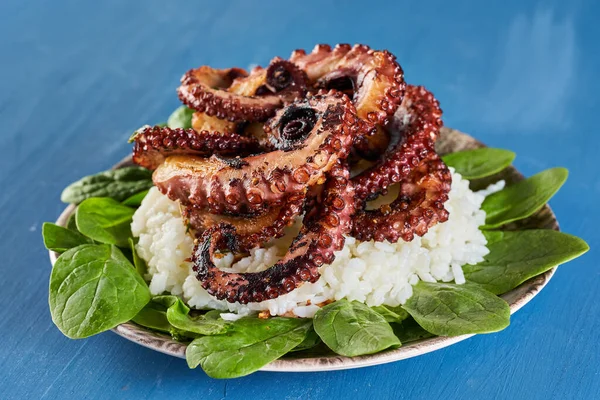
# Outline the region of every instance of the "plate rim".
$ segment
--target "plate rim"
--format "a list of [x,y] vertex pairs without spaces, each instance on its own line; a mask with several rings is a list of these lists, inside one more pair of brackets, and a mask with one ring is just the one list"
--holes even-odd
[[[318,372],[351,369],[378,365],[406,359],[429,353],[455,344],[470,338],[476,334],[467,334],[458,336],[448,337],[437,336],[408,343],[396,349],[387,350],[373,354],[354,357],[347,357],[336,355],[330,355],[314,357],[297,357],[281,358],[262,367],[259,371],[278,372]],[[118,335],[142,346],[172,356],[185,359],[185,351],[187,344],[175,341],[167,335],[155,332],[130,322],[126,322],[117,326],[111,330]],[[511,316],[532,300],[548,283],[553,276],[557,266],[526,281],[514,289],[500,296],[506,300],[518,295],[515,299],[509,302]],[[467,134],[448,128],[443,128],[446,135],[456,136],[460,139],[468,141],[471,149],[486,146]],[[55,223],[61,226],[66,226],[68,219],[77,207],[70,203],[62,212]],[[539,212],[547,213],[552,222],[552,229],[559,231],[559,226],[555,214],[547,203]],[[49,249],[49,257],[53,266],[59,254]],[[131,161],[130,155],[117,164],[112,168],[118,168]],[[511,166],[520,179],[523,179],[523,175]]]

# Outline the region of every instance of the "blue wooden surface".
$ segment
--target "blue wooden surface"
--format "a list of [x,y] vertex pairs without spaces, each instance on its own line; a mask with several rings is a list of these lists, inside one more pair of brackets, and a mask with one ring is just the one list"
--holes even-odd
[[[197,398],[332,399],[337,398],[468,399],[591,399],[600,397],[600,319],[598,249],[600,242],[597,199],[600,194],[598,174],[598,105],[600,58],[598,51],[600,5],[592,0],[531,2],[516,1],[356,2],[215,1],[211,2],[120,1],[84,2],[79,1],[3,0],[0,5],[0,134],[3,152],[0,158],[0,272],[0,399],[158,398]],[[585,238],[593,248],[586,256],[559,269],[553,281],[535,300],[512,318],[511,326],[501,333],[479,336],[446,349],[414,359],[365,369],[315,374],[259,373],[235,381],[210,380],[201,370],[187,370],[186,362],[142,348],[110,333],[79,341],[68,340],[52,325],[47,305],[47,288],[50,265],[40,237],[41,222],[54,220],[64,206],[58,198],[63,186],[84,175],[106,169],[130,151],[126,140],[132,130],[144,124],[163,121],[178,104],[174,90],[183,71],[205,63],[218,67],[266,64],[272,56],[287,56],[294,48],[311,48],[315,43],[360,42],[396,53],[410,82],[427,85],[441,100],[447,125],[469,132],[490,145],[516,150],[516,166],[528,175],[556,165],[568,167],[572,176],[552,203],[564,230]]]

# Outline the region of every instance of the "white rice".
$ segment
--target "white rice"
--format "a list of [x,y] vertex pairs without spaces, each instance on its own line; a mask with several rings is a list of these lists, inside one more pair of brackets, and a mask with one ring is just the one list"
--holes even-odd
[[[344,248],[336,253],[335,262],[320,268],[321,277],[316,283],[304,285],[290,293],[272,300],[244,305],[217,300],[206,292],[195,277],[188,260],[193,248],[193,240],[186,232],[177,203],[162,195],[156,188],[152,188],[133,217],[132,232],[139,240],[136,248],[139,254],[148,264],[148,272],[145,277],[150,284],[150,291],[155,295],[167,292],[181,296],[192,308],[230,310],[224,317],[232,320],[256,311],[267,310],[273,315],[295,315],[301,317],[312,317],[318,309],[318,304],[328,300],[348,299],[363,302],[370,306],[384,305],[395,306],[405,303],[412,294],[412,286],[420,281],[433,282],[439,281],[465,283],[461,265],[479,263],[488,252],[485,238],[478,228],[485,220],[485,213],[480,207],[486,195],[502,189],[503,183],[494,184],[484,191],[474,192],[469,189],[469,183],[451,169],[453,182],[446,208],[450,214],[449,221],[433,226],[424,237],[416,237],[412,242],[360,242],[351,237],[347,238]],[[233,258],[231,254],[215,261],[218,267],[238,272],[257,272],[268,268],[283,256],[301,224],[300,220],[289,229],[285,237],[271,242],[262,248],[252,250],[249,256],[232,265]]]

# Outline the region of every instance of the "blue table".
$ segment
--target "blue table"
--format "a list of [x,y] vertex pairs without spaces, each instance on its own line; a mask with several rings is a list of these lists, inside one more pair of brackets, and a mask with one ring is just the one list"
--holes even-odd
[[[600,5],[591,0],[568,3],[555,0],[538,5],[515,1],[477,2],[466,1],[408,2],[319,2],[247,1],[183,2],[106,0],[101,2],[4,0],[0,4],[0,111],[2,154],[0,158],[0,251],[2,255],[0,287],[0,399],[162,398],[233,399],[241,398],[288,399],[380,398],[421,399],[589,399],[600,398],[600,317],[598,251],[600,245],[598,199],[600,192],[598,175],[600,136],[597,131],[600,59],[598,51]],[[317,374],[259,373],[229,382],[210,379],[200,370],[188,370],[184,361],[148,350],[109,333],[78,342],[67,339],[52,325],[46,301],[50,263],[41,241],[40,224],[55,219],[63,208],[58,196],[65,185],[84,175],[106,169],[131,150],[125,139],[142,124],[161,122],[179,104],[174,90],[183,71],[204,64],[220,67],[265,64],[275,55],[286,57],[294,48],[311,48],[318,43],[366,43],[376,48],[387,48],[398,56],[410,82],[427,85],[441,100],[447,125],[461,129],[494,146],[516,150],[516,166],[528,176],[550,166],[568,166],[572,176],[552,204],[564,230],[587,239],[592,249],[586,256],[559,269],[549,286],[531,303],[513,317],[511,326],[499,334],[481,335],[441,351],[397,363],[363,369]]]

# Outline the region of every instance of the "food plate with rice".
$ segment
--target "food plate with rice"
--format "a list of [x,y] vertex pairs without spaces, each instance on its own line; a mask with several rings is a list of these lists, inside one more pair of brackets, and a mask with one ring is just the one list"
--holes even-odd
[[178,92],[185,105],[174,112],[165,125],[141,128],[132,135],[134,154],[115,169],[76,181],[63,191],[62,200],[71,204],[54,224],[44,224],[43,235],[53,264],[49,300],[53,321],[66,336],[78,339],[112,329],[121,336],[164,353],[186,358],[191,369],[200,365],[208,375],[221,379],[242,376],[260,369],[275,371],[317,371],[360,367],[404,359],[445,347],[476,334],[504,330],[511,314],[531,300],[551,278],[555,267],[588,251],[584,240],[559,232],[557,222],[547,203],[567,179],[566,169],[554,168],[525,179],[511,165],[514,152],[486,148],[470,136],[441,126],[441,109],[431,94],[423,88],[404,84],[402,71],[392,55],[359,46],[336,46],[317,46],[311,54],[296,50],[288,61],[276,57],[267,68],[250,71],[201,68],[186,73]]

